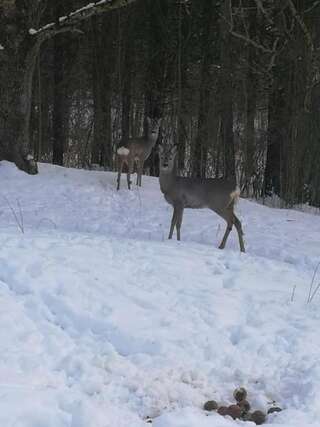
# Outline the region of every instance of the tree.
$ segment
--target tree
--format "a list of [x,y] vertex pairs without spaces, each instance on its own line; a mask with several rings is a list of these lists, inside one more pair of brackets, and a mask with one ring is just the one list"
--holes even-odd
[[221,77],[220,82],[221,94],[220,98],[221,102],[222,141],[224,164],[224,174],[226,178],[235,177],[235,154],[234,145],[233,122],[234,118],[233,113],[233,70],[232,47],[232,41],[229,26],[232,20],[231,0],[223,0],[221,4],[221,17],[220,21],[221,35]]
[[1,4],[0,25],[0,35],[1,45],[5,48],[0,50],[0,59],[2,65],[0,73],[1,96],[5,101],[1,107],[0,120],[0,141],[1,159],[14,161],[19,168],[31,174],[37,173],[37,165],[30,154],[29,131],[34,70],[41,47],[45,41],[52,38],[61,33],[79,32],[77,26],[80,21],[85,20],[96,14],[107,12],[113,9],[124,7],[136,0],[109,0],[97,2],[67,15],[59,18],[54,22],[42,26],[37,30],[32,29],[39,26],[47,3],[42,1],[34,0],[25,1],[21,0],[7,0]]

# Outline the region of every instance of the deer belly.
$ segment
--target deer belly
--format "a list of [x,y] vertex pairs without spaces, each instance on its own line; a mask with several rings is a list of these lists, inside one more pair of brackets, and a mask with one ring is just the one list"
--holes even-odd
[[183,203],[184,207],[194,209],[200,209],[205,208],[207,207],[205,202],[201,198],[196,195],[198,194],[194,194],[189,195],[183,195],[182,200],[183,198]]
[[206,208],[208,207],[201,202],[199,200],[198,202],[194,201],[185,205],[186,208],[195,209],[201,209]]

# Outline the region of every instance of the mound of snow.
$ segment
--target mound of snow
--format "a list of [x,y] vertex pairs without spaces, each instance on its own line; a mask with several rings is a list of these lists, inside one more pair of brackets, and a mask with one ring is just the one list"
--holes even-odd
[[319,296],[306,306],[310,282],[319,258],[320,217],[293,211],[270,209],[241,199],[237,209],[246,234],[247,254],[239,254],[236,232],[232,232],[225,251],[216,250],[226,224],[210,211],[186,211],[182,229],[182,242],[166,241],[172,212],[160,193],[158,179],[143,177],[142,189],[115,191],[116,174],[68,169],[41,164],[39,176],[28,176],[4,161],[0,166],[1,191],[0,228],[0,302],[0,344],[0,425],[20,427],[145,427],[147,417],[152,417],[154,427],[224,427],[238,424],[230,419],[202,412],[202,404],[209,399],[231,404],[233,388],[240,385],[247,387],[253,408],[266,410],[274,400],[286,410],[267,419],[271,425],[286,427],[316,426],[320,409],[317,390],[320,382],[319,346]]

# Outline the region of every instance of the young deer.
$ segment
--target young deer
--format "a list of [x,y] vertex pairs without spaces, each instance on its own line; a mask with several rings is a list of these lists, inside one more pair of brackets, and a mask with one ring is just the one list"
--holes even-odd
[[124,165],[127,164],[127,179],[128,189],[130,190],[131,181],[130,180],[130,174],[133,173],[134,166],[136,163],[137,175],[137,185],[141,186],[143,167],[145,161],[149,156],[158,139],[161,120],[152,120],[147,117],[148,127],[147,136],[129,139],[128,148],[124,147],[117,148],[117,168],[118,172],[117,183],[117,190],[119,190],[122,170]]
[[223,179],[205,179],[182,177],[177,176],[176,158],[177,152],[176,146],[170,148],[159,145],[160,161],[160,188],[167,202],[173,206],[173,213],[169,235],[171,240],[175,226],[177,233],[177,240],[180,240],[180,230],[182,222],[184,208],[190,208],[197,209],[208,208],[216,213],[226,221],[227,227],[219,248],[223,249],[230,234],[233,224],[236,228],[238,235],[241,252],[245,252],[243,237],[243,233],[241,223],[234,213],[234,206],[240,194],[234,182]]

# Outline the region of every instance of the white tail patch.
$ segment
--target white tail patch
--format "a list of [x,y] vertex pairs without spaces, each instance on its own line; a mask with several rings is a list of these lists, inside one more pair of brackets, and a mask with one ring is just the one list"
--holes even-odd
[[117,154],[121,156],[128,156],[130,151],[128,148],[121,146],[123,147],[119,147],[117,150]]
[[230,194],[230,205],[233,202],[235,205],[238,201],[240,196],[241,191],[239,187],[235,187],[237,188],[232,192]]

